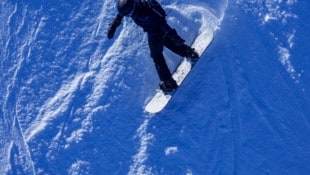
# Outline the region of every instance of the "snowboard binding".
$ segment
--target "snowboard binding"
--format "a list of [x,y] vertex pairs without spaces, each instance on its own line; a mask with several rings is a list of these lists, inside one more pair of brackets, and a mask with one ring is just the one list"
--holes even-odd
[[160,89],[164,92],[171,92],[177,89],[178,87],[178,86],[175,80],[173,79],[172,79],[165,81],[161,81],[159,84]]

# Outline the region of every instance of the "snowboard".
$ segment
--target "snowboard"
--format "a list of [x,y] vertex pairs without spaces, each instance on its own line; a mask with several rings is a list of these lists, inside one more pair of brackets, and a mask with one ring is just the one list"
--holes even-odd
[[[177,89],[171,92],[165,92],[158,88],[155,94],[146,105],[145,110],[146,112],[154,114],[159,112],[163,110],[164,108],[169,102],[177,90]],[[195,51],[199,54],[199,58],[201,56],[207,48],[211,43],[213,39],[214,35],[214,33],[212,29],[207,29],[205,30],[200,32],[194,41],[191,47],[195,49]],[[172,76],[177,83],[179,88],[183,81],[197,62],[202,58],[200,58],[197,61],[193,62],[185,58],[183,60],[176,69],[176,70],[172,75]]]

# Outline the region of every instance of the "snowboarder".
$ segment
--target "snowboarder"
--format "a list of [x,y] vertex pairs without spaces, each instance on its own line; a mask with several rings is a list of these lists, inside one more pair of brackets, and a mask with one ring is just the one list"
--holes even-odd
[[175,80],[174,80],[163,55],[163,48],[164,46],[180,56],[185,57],[194,61],[198,59],[198,54],[188,45],[184,44],[185,40],[180,37],[177,33],[175,29],[171,28],[167,23],[166,18],[166,13],[160,4],[155,0],[118,0],[117,7],[118,13],[109,26],[108,33],[108,37],[110,40],[114,36],[116,29],[121,23],[122,19],[126,16],[132,18],[137,25],[142,27],[147,34],[148,38],[148,43],[150,50],[150,54],[153,60],[160,79],[159,85],[162,90],[168,92],[173,90],[177,88],[178,86]]

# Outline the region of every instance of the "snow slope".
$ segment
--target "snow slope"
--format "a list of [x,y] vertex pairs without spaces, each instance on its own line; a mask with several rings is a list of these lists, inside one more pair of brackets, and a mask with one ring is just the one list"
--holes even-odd
[[[253,1],[240,0],[230,1],[174,0],[160,1],[169,13],[168,21],[189,44],[200,31],[209,26],[215,30],[215,38],[213,43],[165,109],[156,115],[150,115],[144,112],[144,106],[154,93],[158,85],[158,79],[148,49],[145,33],[129,19],[124,20],[113,40],[108,40],[105,35],[108,25],[116,13],[114,0],[96,1],[21,1],[2,0],[0,4],[0,46],[1,50],[0,123],[0,174],[157,174],[177,175],[236,174],[292,174],[305,175],[309,173],[310,153],[309,69],[310,23],[308,18],[310,5],[308,1],[285,0],[277,1]],[[167,61],[171,69],[175,68],[181,58],[166,50]]]

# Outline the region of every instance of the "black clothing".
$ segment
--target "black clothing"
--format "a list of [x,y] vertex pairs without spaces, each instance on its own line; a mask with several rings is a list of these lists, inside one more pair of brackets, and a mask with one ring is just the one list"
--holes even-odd
[[[164,10],[156,0],[133,0],[135,4],[134,8],[129,15],[137,25],[142,27],[148,36],[148,42],[150,50],[150,54],[153,60],[160,79],[162,81],[168,81],[172,79],[171,73],[166,63],[165,59],[163,55],[163,50],[164,46],[182,57],[187,56],[187,51],[192,49],[188,46],[184,44],[184,40],[177,34],[176,30],[172,29],[167,23],[165,18],[166,14]],[[119,12],[116,17],[112,23],[109,28],[108,37],[111,38],[114,36],[115,30],[119,24],[123,17]]]
[[160,81],[159,86],[160,86],[160,90],[161,89],[165,92],[171,92],[176,89],[177,89],[178,86],[176,81],[172,79],[171,79],[167,81]]
[[161,81],[165,81],[171,79],[171,74],[164,57],[163,54],[164,45],[166,47],[175,53],[181,56],[186,56],[186,50],[189,46],[184,45],[186,44],[179,45],[175,44],[171,39],[164,39],[164,32],[160,30],[156,31],[148,32],[148,42],[150,50],[151,57],[152,57],[155,64],[155,67],[158,73],[159,77]]
[[119,0],[117,4],[117,9],[120,15],[121,14],[123,16],[127,16],[131,14],[131,12],[132,14],[135,8],[136,2],[137,1],[139,0]]
[[145,32],[150,32],[155,29],[157,28],[161,28],[163,31],[167,32],[173,29],[167,24],[165,17],[166,17],[166,14],[162,7],[157,3],[152,7],[151,8],[147,2],[146,4],[146,0],[140,0],[140,4],[139,2],[138,5],[136,5],[135,9],[132,15],[131,16],[133,20],[135,23],[143,28]]

